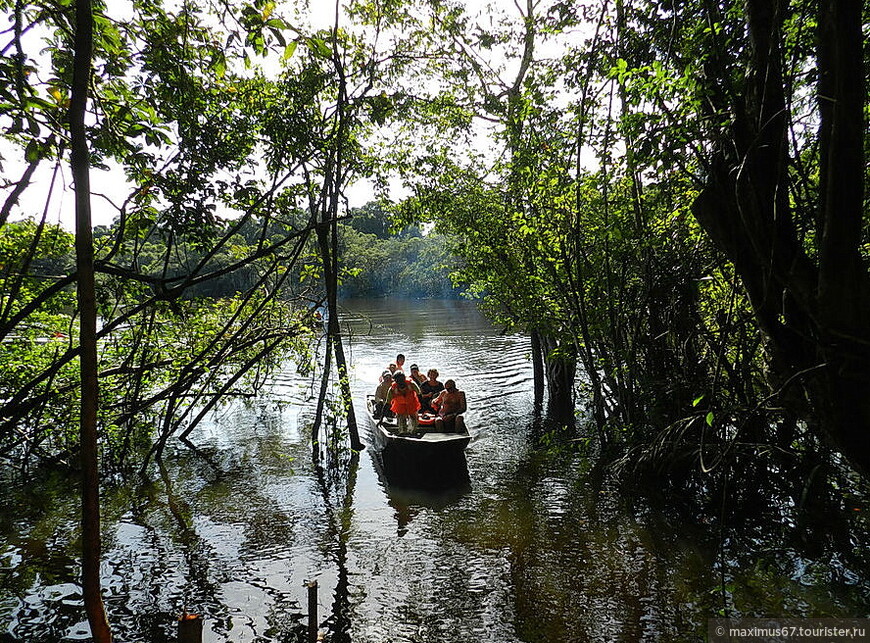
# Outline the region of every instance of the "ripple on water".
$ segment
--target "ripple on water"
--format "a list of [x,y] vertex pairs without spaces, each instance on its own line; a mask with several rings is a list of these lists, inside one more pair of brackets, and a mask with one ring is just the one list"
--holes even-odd
[[[396,352],[457,381],[469,400],[468,423],[474,438],[465,455],[470,484],[429,494],[389,484],[368,448],[352,474],[320,474],[311,466],[306,431],[311,415],[310,382],[289,367],[274,378],[269,399],[229,406],[212,415],[192,436],[198,450],[170,447],[164,457],[164,469],[150,488],[106,497],[103,579],[109,615],[119,641],[163,642],[174,638],[174,620],[185,608],[205,615],[207,643],[284,643],[295,640],[307,600],[304,580],[318,579],[320,612],[337,640],[365,643],[515,643],[524,642],[697,641],[715,584],[705,549],[676,529],[658,534],[659,525],[624,507],[618,492],[587,476],[581,462],[542,452],[530,438],[531,372],[528,338],[500,334],[475,314],[469,302],[348,302],[353,389],[358,417],[364,420],[362,402]],[[1,610],[10,643],[55,643],[80,637],[82,616],[75,543],[78,503],[72,487],[60,485],[33,511],[31,503],[20,501],[0,536]],[[807,584],[806,597],[820,591],[812,582],[823,570],[795,564],[793,585]],[[861,583],[852,570],[836,562],[833,568],[849,583]]]

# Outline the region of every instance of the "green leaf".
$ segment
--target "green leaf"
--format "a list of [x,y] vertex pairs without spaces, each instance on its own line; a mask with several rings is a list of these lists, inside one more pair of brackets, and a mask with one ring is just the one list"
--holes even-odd
[[705,398],[705,395],[701,395],[693,400],[692,405],[693,407],[697,407],[701,401]]
[[306,43],[310,50],[316,55],[327,58],[332,54],[331,50],[327,44],[323,39],[311,37],[307,39]]
[[35,140],[31,140],[27,146],[25,153],[25,160],[29,163],[35,162],[39,159],[40,155],[40,147],[39,143]]
[[222,56],[215,60],[213,67],[218,79],[222,79],[225,75],[226,71],[226,59]]
[[291,41],[285,48],[284,53],[282,59],[287,60],[292,57],[295,52],[297,45],[297,41]]
[[708,412],[705,419],[708,426],[713,427],[714,415],[712,411]]

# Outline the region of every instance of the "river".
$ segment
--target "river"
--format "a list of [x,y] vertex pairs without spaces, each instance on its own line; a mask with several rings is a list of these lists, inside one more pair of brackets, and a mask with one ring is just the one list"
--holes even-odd
[[[191,435],[196,451],[174,443],[148,486],[110,485],[104,493],[104,593],[117,642],[172,642],[175,618],[185,610],[203,615],[207,643],[284,643],[303,639],[307,580],[318,581],[320,625],[328,641],[450,643],[692,641],[703,640],[708,618],[720,615],[867,616],[870,596],[867,578],[839,548],[822,547],[813,553],[781,543],[774,548],[763,537],[724,535],[705,514],[688,506],[659,505],[642,495],[626,493],[567,444],[549,442],[532,428],[530,347],[527,337],[501,333],[482,318],[471,302],[349,301],[344,304],[357,417],[365,428],[364,396],[373,390],[379,373],[400,351],[425,371],[433,366],[467,393],[467,423],[474,437],[466,453],[467,481],[431,491],[400,487],[385,479],[370,447],[335,469],[315,470],[305,432],[312,412],[311,383],[289,367],[274,377],[268,396],[223,408]],[[56,475],[22,489],[3,489],[0,531],[0,642],[52,643],[89,640],[77,579],[78,501],[73,480]],[[865,532],[849,535],[844,549],[866,547]]]

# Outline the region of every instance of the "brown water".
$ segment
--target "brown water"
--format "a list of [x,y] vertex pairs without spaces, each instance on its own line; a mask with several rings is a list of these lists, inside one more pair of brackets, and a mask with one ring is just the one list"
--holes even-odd
[[[405,488],[385,479],[371,448],[333,472],[313,469],[305,433],[311,415],[310,384],[290,368],[277,376],[268,398],[223,409],[191,436],[199,451],[174,446],[148,487],[120,486],[105,490],[103,579],[107,606],[117,641],[173,641],[174,620],[184,609],[204,615],[206,642],[262,643],[297,641],[305,622],[306,580],[318,580],[320,624],[330,641],[381,642],[470,642],[703,641],[707,618],[719,615],[868,616],[870,593],[864,566],[868,529],[860,511],[836,544],[814,536],[815,547],[792,545],[777,535],[799,531],[784,500],[774,496],[742,532],[724,531],[710,515],[689,503],[620,492],[606,474],[595,472],[581,456],[564,445],[544,448],[532,429],[529,343],[523,336],[500,335],[466,302],[433,303],[363,301],[346,303],[357,415],[365,426],[362,401],[384,367],[400,350],[425,370],[434,366],[465,390],[471,407],[466,418],[473,437],[457,484],[429,491]],[[54,642],[88,640],[77,576],[78,503],[74,481],[54,478],[23,490],[5,489],[0,527],[0,642]],[[862,499],[851,495],[849,510],[868,509]]]

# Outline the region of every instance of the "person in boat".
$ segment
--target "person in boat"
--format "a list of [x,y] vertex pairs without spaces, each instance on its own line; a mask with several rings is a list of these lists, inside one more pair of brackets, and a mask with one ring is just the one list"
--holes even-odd
[[427,381],[427,377],[422,374],[417,364],[412,364],[410,367],[410,376],[422,389],[422,384]]
[[444,390],[433,400],[432,405],[437,410],[437,416],[435,422],[436,432],[453,432],[462,433],[466,432],[463,414],[467,409],[466,399],[463,391],[458,390],[454,380],[448,379],[444,384]]
[[420,390],[418,384],[398,371],[393,377],[394,381],[387,395],[387,404],[398,420],[398,433],[407,433],[410,424],[410,432],[416,432],[418,428],[417,413],[420,408],[419,394]]
[[396,358],[395,365],[397,371],[404,373],[404,364],[406,359],[404,354],[399,353]]
[[433,368],[427,371],[427,379],[420,384],[421,394],[421,413],[430,413],[435,414],[435,410],[432,405],[433,400],[444,390],[444,384],[437,380],[439,374],[438,370]]
[[[387,368],[382,375],[379,380],[379,382],[383,382],[385,373],[390,373],[391,379],[397,370],[397,365],[394,363],[390,363]],[[392,380],[390,383],[392,384]]]
[[375,399],[374,414],[377,419],[381,419],[384,415],[391,416],[392,413],[386,405],[388,395],[393,383],[393,375],[389,370],[385,370],[381,375],[379,384],[375,392]]

